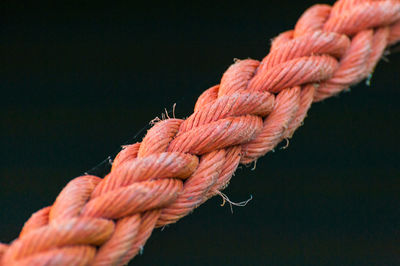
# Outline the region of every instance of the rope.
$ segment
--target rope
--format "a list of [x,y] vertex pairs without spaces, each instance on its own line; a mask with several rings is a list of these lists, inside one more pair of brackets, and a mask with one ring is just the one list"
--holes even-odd
[[126,146],[115,158],[110,173],[103,179],[90,175],[81,176],[70,181],[58,196],[53,205],[39,210],[26,222],[18,238],[10,244],[0,244],[0,265],[122,265],[127,263],[141,250],[154,228],[175,222],[226,187],[239,164],[249,164],[273,149],[282,140],[290,138],[303,121],[312,102],[317,102],[336,94],[369,76],[385,49],[400,39],[400,0],[341,0],[332,5],[314,5],[301,16],[294,29],[281,34],[273,40],[270,52],[261,62],[253,59],[238,60],[226,70],[219,84],[208,89],[199,97],[194,109],[194,113],[185,120],[170,118],[159,121],[148,131],[142,142]]

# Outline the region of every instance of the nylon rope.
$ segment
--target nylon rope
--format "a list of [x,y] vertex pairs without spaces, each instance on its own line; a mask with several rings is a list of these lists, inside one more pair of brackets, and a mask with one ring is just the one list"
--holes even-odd
[[0,265],[123,265],[129,262],[142,248],[154,229],[177,221],[226,187],[239,164],[249,164],[273,149],[282,140],[290,138],[303,121],[311,104],[335,95],[369,76],[386,48],[400,40],[400,0],[339,0],[333,6],[316,4],[304,12],[293,29],[282,33],[273,40],[269,54],[260,61],[251,59],[238,60],[225,71],[219,84],[212,87],[202,93],[196,102],[193,114],[186,119],[169,118],[158,121],[149,129],[142,142],[125,146],[115,159],[110,172],[103,179],[92,175],[80,176],[69,182],[60,193],[53,204],[34,213],[24,226],[18,238],[9,244],[0,244]]

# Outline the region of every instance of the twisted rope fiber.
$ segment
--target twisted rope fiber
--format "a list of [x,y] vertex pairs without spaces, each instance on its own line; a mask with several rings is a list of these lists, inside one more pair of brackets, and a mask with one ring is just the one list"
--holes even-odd
[[199,97],[194,109],[194,113],[185,120],[170,118],[157,122],[147,133],[142,142],[126,146],[115,158],[110,173],[103,179],[90,175],[81,176],[71,180],[58,196],[53,205],[39,210],[26,222],[18,238],[10,244],[0,244],[0,265],[122,265],[128,263],[142,248],[154,228],[173,223],[225,188],[239,164],[249,164],[275,147],[279,142],[290,137],[301,124],[311,104],[336,94],[369,76],[386,48],[400,40],[400,0],[373,1],[367,0],[341,0],[332,5],[314,5],[301,16],[294,29],[281,34],[273,40],[270,53],[261,61],[249,59],[236,61],[224,74],[219,85],[211,87]]

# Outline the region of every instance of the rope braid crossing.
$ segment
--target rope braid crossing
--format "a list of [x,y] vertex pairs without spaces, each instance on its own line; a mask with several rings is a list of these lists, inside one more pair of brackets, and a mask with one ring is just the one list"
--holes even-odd
[[0,265],[122,265],[128,263],[142,248],[154,228],[175,222],[226,187],[239,164],[249,164],[264,155],[284,139],[291,138],[294,132],[301,124],[313,102],[317,102],[336,94],[369,76],[386,48],[400,40],[400,0],[340,0],[332,6],[316,5],[310,8],[300,17],[294,29],[281,34],[273,40],[270,53],[261,61],[249,59],[236,61],[223,75],[220,84],[209,88],[198,98],[193,114],[185,120],[170,118],[157,122],[147,133],[142,142],[126,146],[115,158],[110,173],[103,179],[90,175],[81,176],[71,180],[58,196],[53,205],[39,210],[26,222],[18,238],[10,244],[0,244]]

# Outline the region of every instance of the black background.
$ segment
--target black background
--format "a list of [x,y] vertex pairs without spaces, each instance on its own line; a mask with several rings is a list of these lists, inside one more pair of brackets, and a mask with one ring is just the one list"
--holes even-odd
[[[153,3],[143,4],[113,3],[45,4],[38,2],[34,5],[2,2],[1,7],[1,85],[0,241],[9,242],[17,236],[23,224],[33,212],[52,203],[59,192],[68,181],[88,170],[119,149],[126,141],[135,142],[133,136],[151,120],[177,102],[176,117],[187,117],[191,112],[197,97],[204,90],[218,83],[222,74],[235,58],[263,58],[268,52],[270,39],[281,32],[292,28],[303,11],[316,1],[270,0],[262,4],[250,1],[225,4],[213,2],[196,5],[189,3]],[[399,145],[400,53],[389,55],[389,62],[380,61],[369,87],[363,83],[353,87],[351,91],[312,106],[305,124],[295,134],[288,149],[270,153],[258,160],[256,171],[245,168],[239,169],[225,192],[235,202],[254,196],[246,207],[235,207],[232,215],[229,206],[220,207],[221,198],[215,197],[176,224],[155,231],[145,246],[143,254],[133,259],[137,265],[330,265],[391,265],[399,263],[400,216],[399,199]],[[135,139],[140,142],[143,133]]]

